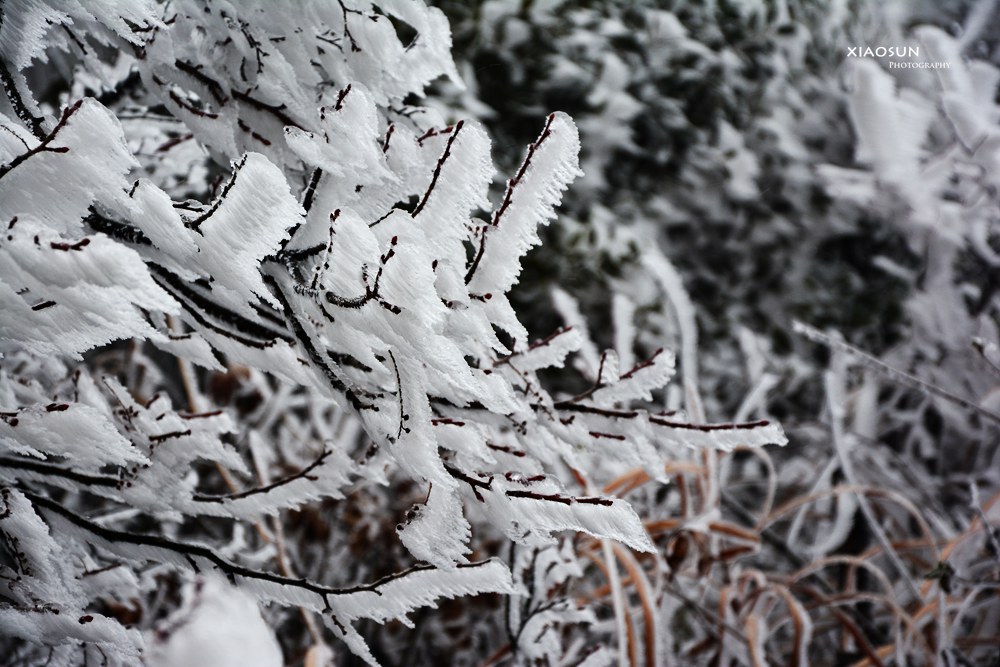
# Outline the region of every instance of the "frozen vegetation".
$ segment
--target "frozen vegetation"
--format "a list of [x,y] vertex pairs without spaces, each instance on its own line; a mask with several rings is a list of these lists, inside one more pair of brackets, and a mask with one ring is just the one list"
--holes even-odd
[[[998,2],[878,2],[863,0],[545,1],[267,0],[8,0],[0,5],[0,665],[199,666],[439,665],[561,667],[696,665],[990,665],[1000,660],[1000,22]],[[865,48],[885,46],[894,56],[864,57]]]

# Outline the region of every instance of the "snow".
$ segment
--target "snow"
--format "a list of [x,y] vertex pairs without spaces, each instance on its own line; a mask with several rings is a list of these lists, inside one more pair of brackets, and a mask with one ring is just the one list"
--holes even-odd
[[181,665],[212,665],[220,667],[279,667],[284,664],[282,653],[273,632],[262,617],[256,601],[247,594],[214,577],[200,577],[186,587],[182,606],[147,636],[146,664],[152,667],[177,667]]

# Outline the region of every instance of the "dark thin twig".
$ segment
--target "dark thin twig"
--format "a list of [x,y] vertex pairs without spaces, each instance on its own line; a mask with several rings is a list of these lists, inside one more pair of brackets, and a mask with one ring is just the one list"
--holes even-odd
[[220,194],[208,209],[196,218],[187,222],[187,226],[199,232],[201,224],[213,215],[221,206],[224,202],[227,196],[235,184],[240,171],[246,163],[247,157],[245,154],[238,163],[234,167],[232,175]]
[[30,150],[20,154],[8,163],[0,167],[0,178],[2,178],[8,173],[23,163],[32,156],[44,152],[54,152],[61,153],[68,152],[69,148],[65,147],[50,148],[49,145],[56,137],[61,130],[66,126],[69,120],[80,108],[83,102],[82,99],[65,109],[59,121],[52,131],[42,139],[40,143]]
[[485,502],[485,499],[479,490],[480,488],[490,490],[492,487],[493,477],[489,476],[488,481],[482,481],[464,473],[451,465],[445,464],[445,468],[448,473],[457,479],[466,483],[470,486],[475,496],[479,502]]
[[544,501],[556,502],[567,505],[577,504],[585,504],[605,506],[613,506],[613,501],[607,498],[593,497],[577,497],[565,496],[558,494],[545,494],[529,491],[512,489],[504,491],[506,496],[514,498],[521,498]]
[[192,497],[197,502],[220,503],[231,501],[268,493],[273,490],[286,485],[298,479],[306,479],[314,482],[318,477],[310,474],[318,467],[332,454],[332,450],[324,450],[313,462],[298,472],[287,476],[270,484],[239,492],[218,496],[197,494]]
[[82,473],[72,469],[56,465],[28,459],[17,459],[6,457],[0,457],[0,468],[11,470],[22,470],[44,475],[62,478],[82,485],[112,488],[121,487],[121,482],[119,478],[107,475],[99,475]]
[[289,301],[287,296],[278,283],[272,276],[264,275],[263,278],[282,307],[283,313],[296,338],[314,364],[318,366],[333,389],[343,393],[353,408],[359,412],[366,409],[371,409],[375,407],[362,402],[355,391],[344,382],[327,363],[296,316]]
[[[294,339],[285,331],[280,331],[250,319],[217,303],[171,272],[157,265],[149,264],[151,272],[159,284],[166,285],[169,291],[176,296],[183,307],[201,324],[251,347],[269,347],[279,340],[291,343]],[[221,322],[238,330],[238,334],[213,325],[203,318],[199,311],[209,315]]]
[[500,206],[493,216],[490,226],[485,227],[482,231],[479,248],[467,272],[465,279],[466,284],[470,283],[480,264],[485,251],[486,234],[488,229],[499,226],[502,217],[512,203],[514,192],[516,188],[520,183],[530,165],[536,151],[551,134],[551,126],[555,118],[555,114],[549,114],[542,132],[536,141],[529,145],[526,157],[515,176],[508,181],[504,197]]
[[31,114],[17,89],[15,80],[4,62],[0,61],[0,81],[12,108],[20,120],[25,123],[34,136],[40,139],[44,139],[44,133],[42,127],[42,119]]
[[[326,601],[329,596],[340,596],[363,592],[372,592],[381,595],[380,588],[389,583],[417,572],[436,570],[432,565],[419,565],[388,575],[368,584],[345,588],[329,587],[301,578],[293,578],[246,567],[224,559],[214,550],[206,546],[177,541],[162,536],[134,533],[107,528],[81,516],[49,498],[27,491],[21,491],[34,505],[59,516],[80,528],[111,544],[118,543],[139,546],[147,546],[182,555],[194,566],[193,559],[198,558],[210,563],[232,580],[238,577],[251,580],[262,581],[304,590],[314,593]],[[492,559],[465,564],[456,564],[457,568],[470,569],[489,564]]]
[[654,424],[667,427],[685,430],[691,430],[703,432],[709,432],[733,430],[751,430],[767,426],[771,423],[767,420],[759,420],[751,422],[708,424],[698,424],[661,419],[650,415],[649,421]]
[[421,200],[411,214],[415,219],[423,209],[430,197],[437,183],[444,165],[450,156],[452,147],[465,122],[460,120],[454,127],[454,131],[452,132],[444,149],[435,166],[430,183]]

